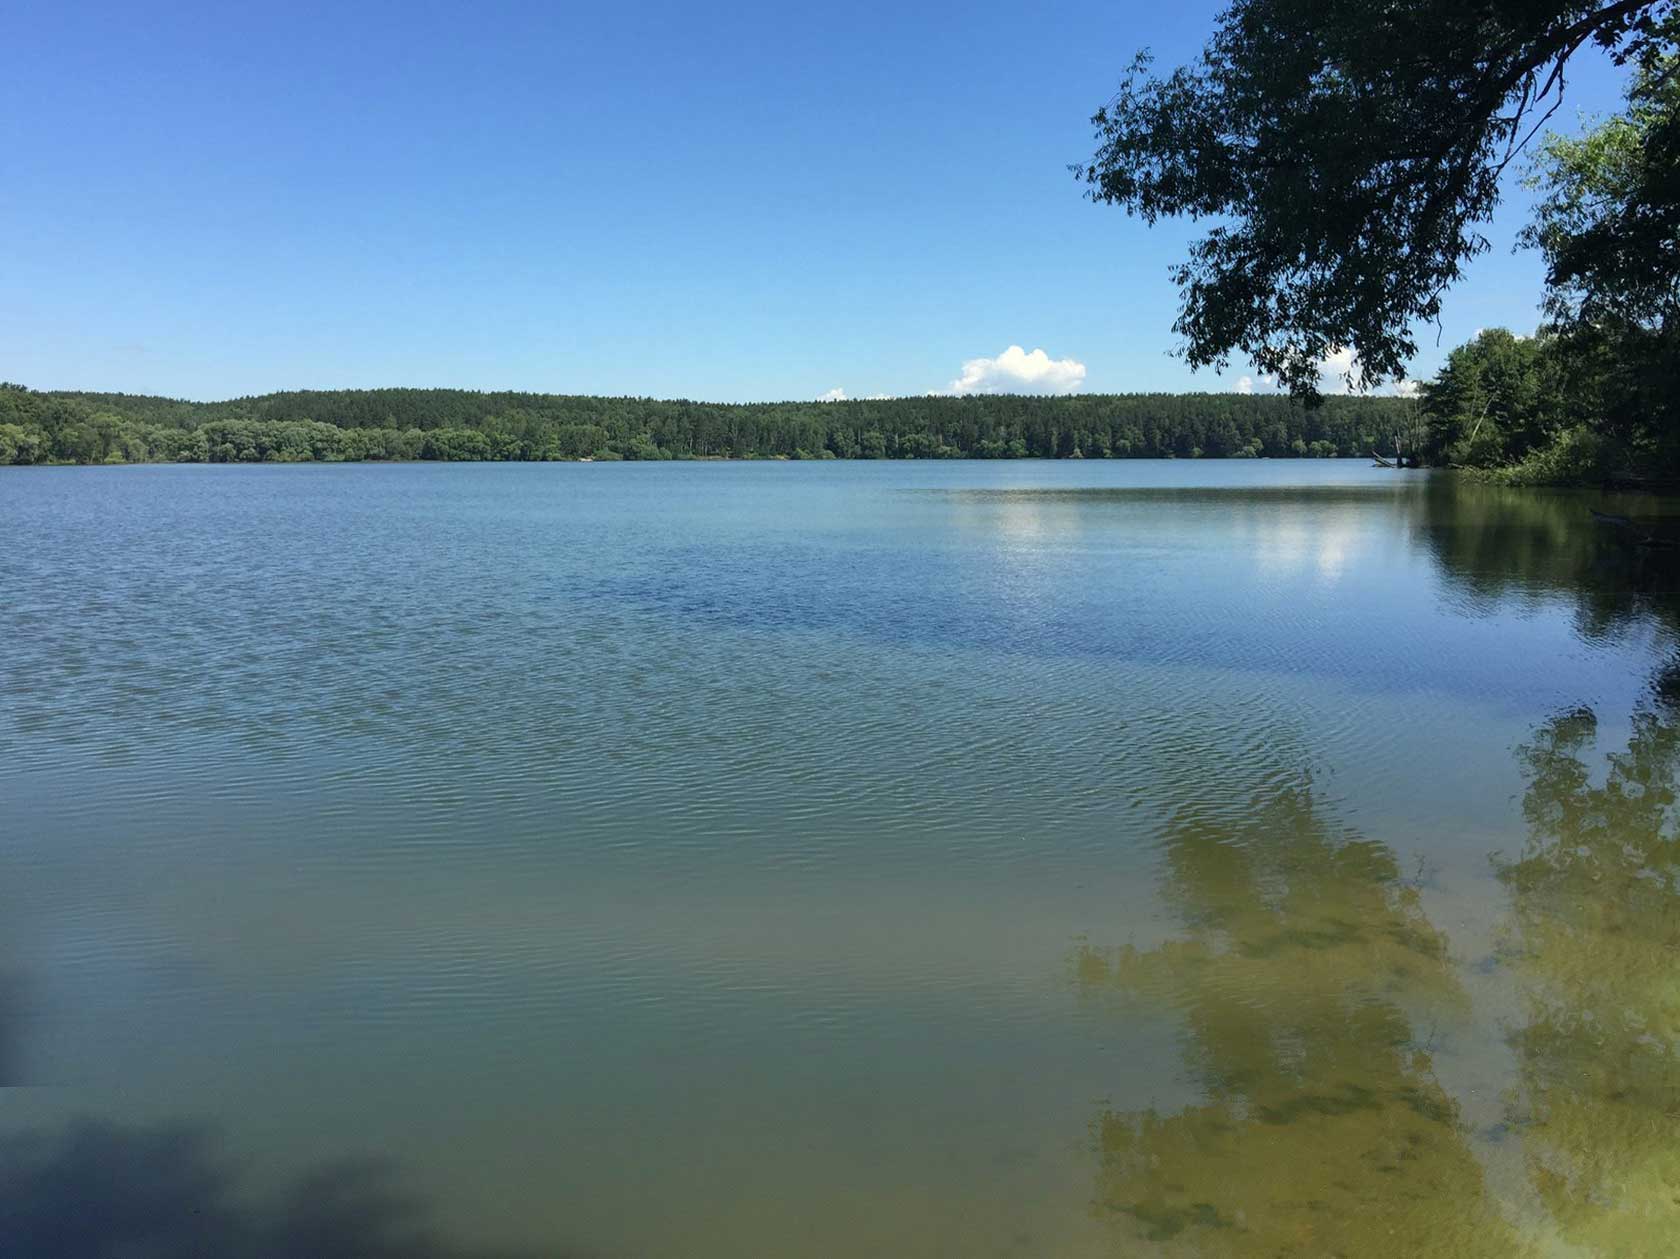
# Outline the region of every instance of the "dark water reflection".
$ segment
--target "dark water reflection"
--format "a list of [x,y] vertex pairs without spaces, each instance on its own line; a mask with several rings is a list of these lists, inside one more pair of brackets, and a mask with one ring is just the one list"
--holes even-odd
[[0,1138],[0,1230],[6,1254],[42,1259],[200,1259],[210,1256],[245,1256],[266,1259],[524,1259],[513,1252],[460,1247],[441,1239],[429,1224],[425,1202],[404,1187],[395,1167],[385,1161],[347,1161],[314,1169],[267,1199],[253,1199],[240,1183],[239,1169],[216,1136],[202,1128],[173,1124],[143,1127],[88,1121],[49,1132],[31,1132]]
[[[1647,629],[1654,621],[1672,632],[1680,617],[1680,510],[1669,500],[1637,495],[1604,495],[1589,491],[1521,490],[1458,483],[1443,477],[1428,485],[1413,523],[1450,587],[1464,596],[1466,609],[1497,616],[1509,610],[1511,599],[1563,598],[1573,607],[1581,634],[1594,640]],[[1629,517],[1628,526],[1593,522],[1588,510]]]
[[[1669,1254],[1680,1231],[1680,853],[1677,509],[1662,500],[1511,491],[1339,466],[116,469],[0,479],[0,729],[0,1255],[907,1255]],[[1636,516],[1631,527],[1594,524],[1587,507]]]

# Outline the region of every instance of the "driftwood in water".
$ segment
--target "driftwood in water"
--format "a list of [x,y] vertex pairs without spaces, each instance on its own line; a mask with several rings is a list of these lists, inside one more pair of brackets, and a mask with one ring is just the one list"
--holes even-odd
[[1392,469],[1397,469],[1400,465],[1394,462],[1389,461],[1373,450],[1371,454],[1376,466]]

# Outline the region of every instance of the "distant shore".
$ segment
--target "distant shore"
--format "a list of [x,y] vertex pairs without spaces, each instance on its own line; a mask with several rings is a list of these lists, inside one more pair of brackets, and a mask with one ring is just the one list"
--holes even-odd
[[279,393],[220,402],[197,402],[122,393],[44,392],[0,383],[0,464],[213,463],[413,461],[595,461],[690,459],[906,459],[1367,457],[1374,449],[1389,454],[1410,416],[1407,398],[1332,397],[1311,408],[1288,396],[1229,393],[928,396],[847,401],[720,404],[643,398],[404,389]]

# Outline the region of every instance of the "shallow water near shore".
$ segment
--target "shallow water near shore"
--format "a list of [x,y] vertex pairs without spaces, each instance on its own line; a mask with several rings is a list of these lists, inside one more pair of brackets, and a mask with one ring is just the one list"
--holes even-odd
[[[31,1253],[724,1256],[1666,1254],[1680,1235],[1680,709],[1673,708],[1678,589],[1668,500],[1499,488],[1347,461],[242,466],[0,469],[0,1210]],[[1594,523],[1587,507],[1635,516],[1628,530]]]

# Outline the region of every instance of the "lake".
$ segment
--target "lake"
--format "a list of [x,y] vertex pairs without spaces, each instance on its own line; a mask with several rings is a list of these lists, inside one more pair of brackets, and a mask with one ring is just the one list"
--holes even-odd
[[[1343,461],[201,466],[0,469],[0,1141],[0,1222],[21,1255],[1096,1256],[1146,1254],[1668,1254],[1680,1230],[1680,722],[1673,553],[1634,542],[1677,511],[1667,500],[1509,490]],[[1587,506],[1641,517],[1630,529],[1594,523]]]

